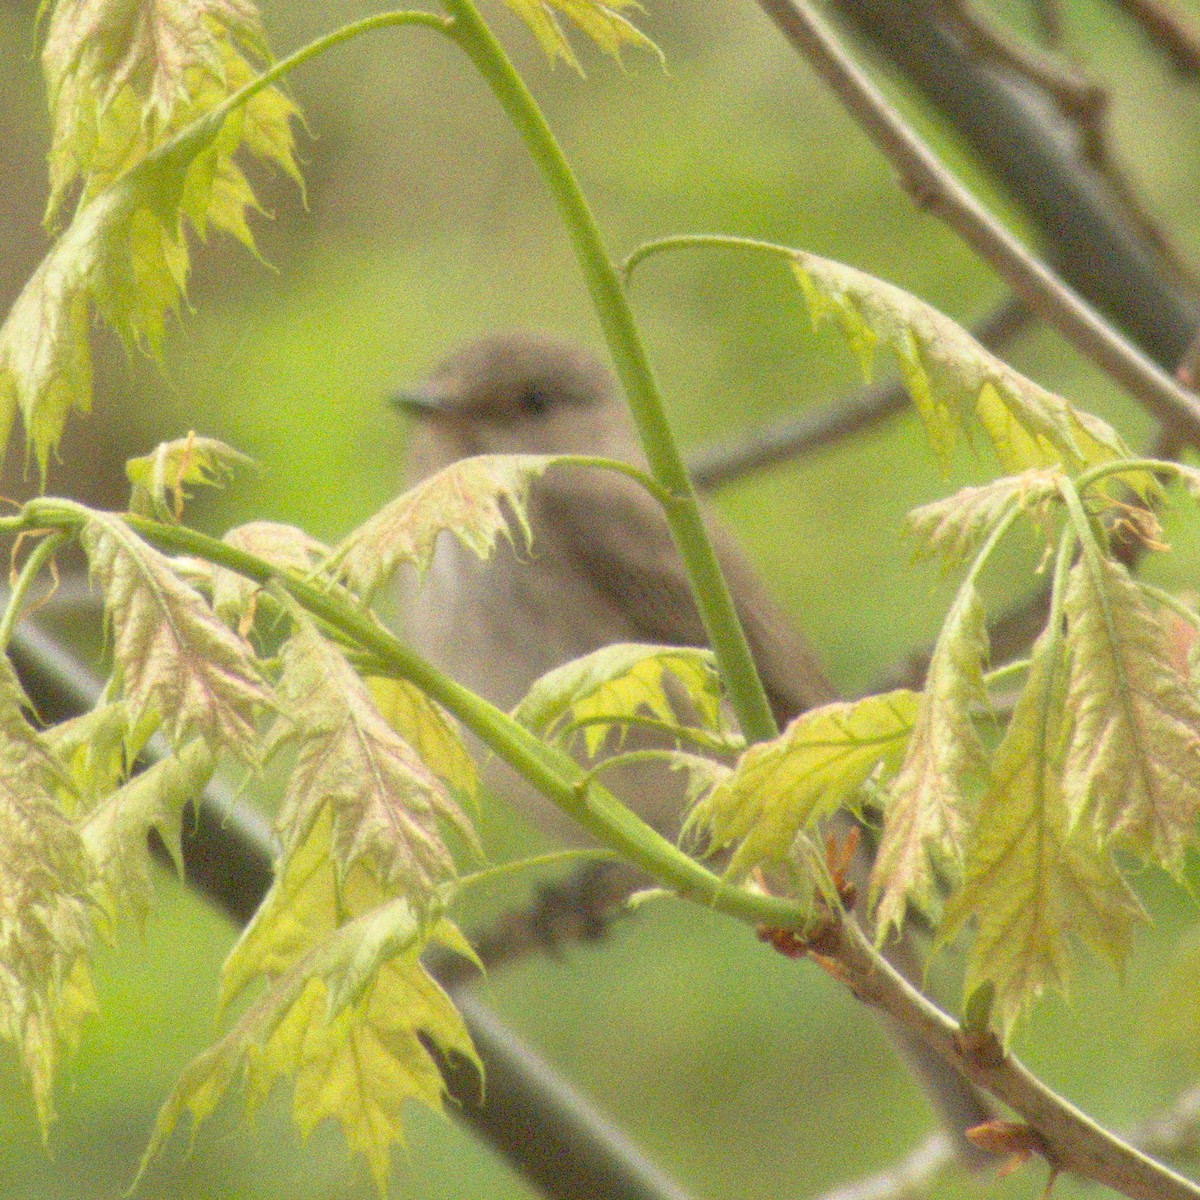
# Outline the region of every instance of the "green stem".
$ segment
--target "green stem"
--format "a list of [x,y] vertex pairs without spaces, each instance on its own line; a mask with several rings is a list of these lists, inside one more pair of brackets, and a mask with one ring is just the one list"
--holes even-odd
[[1095,483],[1104,478],[1116,474],[1124,474],[1143,471],[1155,474],[1179,474],[1180,464],[1167,460],[1148,458],[1137,459],[1123,459],[1105,462],[1093,467],[1077,476],[1075,480],[1075,486],[1081,494]]
[[[121,518],[140,536],[163,551],[193,555],[232,570],[264,586],[278,583],[304,608],[373,655],[393,674],[409,680],[453,714],[500,758],[508,763],[598,840],[682,896],[744,922],[803,931],[813,914],[795,902],[734,887],[683,853],[597,784],[580,790],[585,771],[566,753],[544,743],[502,711],[433,667],[379,623],[370,610],[245,551],[189,529],[127,514]],[[89,520],[88,508],[68,500],[38,499],[27,503],[18,517],[0,519],[0,533],[50,528],[73,534]]]
[[1021,658],[1008,663],[987,673],[983,676],[985,685],[989,688],[999,687],[1009,682],[1011,678],[1018,676],[1028,671],[1032,661],[1027,658]]
[[449,32],[475,65],[525,143],[558,206],[598,316],[654,478],[671,497],[665,516],[681,555],[695,601],[742,730],[751,742],[773,738],[778,731],[767,697],[706,530],[695,493],[667,421],[655,377],[615,267],[608,254],[594,216],[555,137],[534,98],[470,0],[442,0],[454,20]]
[[797,250],[787,246],[758,239],[733,235],[711,234],[680,234],[650,241],[639,246],[627,256],[621,268],[621,276],[627,286],[635,268],[646,259],[664,252],[682,249],[711,248],[745,250],[795,260]]
[[611,850],[604,848],[575,848],[533,856],[499,864],[459,876],[453,882],[453,894],[455,899],[471,888],[492,883],[529,870],[583,861],[612,861],[615,856]]
[[42,569],[68,537],[66,532],[59,531],[47,536],[34,547],[22,567],[12,587],[0,624],[0,654],[6,651],[17,623],[24,609],[25,600],[31,587]]

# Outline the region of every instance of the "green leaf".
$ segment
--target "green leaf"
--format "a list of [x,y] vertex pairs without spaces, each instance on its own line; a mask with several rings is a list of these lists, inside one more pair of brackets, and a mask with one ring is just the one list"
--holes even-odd
[[436,899],[439,886],[454,875],[454,862],[437,825],[444,820],[475,846],[473,827],[435,770],[424,764],[416,749],[390,726],[373,703],[367,687],[338,649],[320,635],[309,620],[297,614],[295,631],[283,648],[281,690],[288,707],[287,719],[301,743],[276,822],[286,856],[305,841],[326,807],[331,811],[333,856],[343,880],[357,863],[369,869],[389,895],[401,890],[419,913],[429,912]]
[[[234,547],[263,559],[281,569],[307,576],[329,557],[329,549],[298,527],[267,521],[255,521],[228,531],[221,540]],[[212,600],[214,610],[221,619],[244,635],[253,623],[257,598],[262,586],[233,570],[215,567],[212,572]]]
[[344,540],[332,557],[340,576],[354,592],[369,597],[404,561],[413,564],[421,578],[429,568],[438,536],[447,530],[481,559],[489,558],[500,535],[512,541],[510,514],[528,547],[532,537],[525,510],[530,486],[556,460],[550,455],[488,455],[463,459],[434,474],[385,506]]
[[967,788],[986,770],[986,756],[972,720],[972,709],[988,705],[982,672],[988,649],[985,612],[969,578],[956,597],[936,644],[903,764],[889,790],[882,836],[871,878],[870,890],[876,906],[877,936],[882,939],[890,930],[901,926],[909,899],[925,905],[933,899],[933,861],[956,867],[961,857],[961,843]]
[[148,455],[129,459],[126,464],[126,475],[133,486],[130,504],[131,512],[157,520],[179,522],[187,495],[183,485],[190,483],[217,487],[239,466],[252,464],[253,460],[219,440],[190,433],[186,437],[163,443]]
[[461,804],[478,800],[478,775],[474,761],[466,749],[453,718],[416,686],[408,681],[390,678],[370,678],[366,682],[374,703],[388,724],[410,744],[424,763],[448,786]]
[[30,726],[21,711],[27,702],[7,658],[0,658],[0,865],[0,1035],[14,1045],[29,1078],[44,1136],[54,1115],[52,1099],[53,1078],[60,1053],[75,1046],[84,1017],[96,1008],[87,958],[92,938],[91,866],[80,833],[58,805],[55,793],[66,782],[43,740]]
[[156,351],[162,340],[167,312],[179,309],[190,265],[183,218],[203,237],[210,226],[226,230],[253,247],[245,212],[257,202],[233,156],[242,145],[295,173],[288,123],[295,110],[279,92],[265,88],[240,106],[218,108],[234,90],[251,81],[255,73],[237,53],[223,54],[218,77],[205,71],[188,75],[185,103],[173,119],[172,139],[151,146],[142,125],[142,106],[127,86],[97,115],[98,94],[74,77],[77,63],[106,52],[102,43],[86,43],[88,19],[72,24],[76,10],[148,15],[140,5],[110,0],[60,0],[55,17],[68,41],[81,36],[79,55],[52,34],[53,58],[61,75],[53,102],[82,113],[78,126],[57,122],[56,193],[50,204],[57,213],[64,191],[82,170],[88,174],[75,216],[21,291],[0,332],[0,450],[5,446],[18,407],[43,476],[70,409],[87,412],[91,398],[91,359],[88,335],[93,307],[126,341]]
[[403,1141],[403,1106],[414,1099],[441,1113],[446,1085],[424,1041],[480,1065],[463,1021],[451,1001],[418,961],[431,936],[460,946],[462,937],[444,920],[430,930],[403,897],[376,908],[328,934],[269,983],[217,1044],[197,1058],[185,1071],[161,1111],[142,1165],[143,1170],[186,1110],[197,1124],[214,1110],[224,1093],[237,1081],[244,1081],[247,1107],[253,1112],[282,1075],[295,1080],[294,1116],[305,1136],[326,1116],[339,1120],[350,1148],[365,1155],[382,1196],[390,1174],[390,1145]]
[[968,847],[963,887],[948,900],[938,940],[945,943],[973,916],[977,929],[969,955],[963,993],[967,998],[987,987],[1005,1041],[1015,1022],[1047,986],[1064,991],[1071,971],[1070,936],[1075,936],[1119,967],[1127,956],[1133,924],[1143,916],[1139,905],[1089,823],[1073,824],[1063,791],[1063,759],[1067,717],[1065,706],[1066,672],[1058,631],[1044,634],[1034,649],[1028,679],[997,752]]
[[1170,633],[1149,609],[1141,590],[1122,565],[1088,550],[1069,574],[1065,596],[1071,669],[1066,702],[1072,724],[1064,768],[1064,788],[1072,820],[1082,815],[1095,822],[1103,839],[1115,838],[1138,854],[1178,874],[1186,847],[1194,841],[1200,806],[1200,705],[1191,682],[1175,668]]
[[[232,94],[267,64],[268,56],[258,13],[250,0],[57,0],[52,6],[42,58],[48,85],[53,131],[50,156],[51,194],[46,218],[52,225],[60,215],[71,186],[81,177],[85,201],[195,118]],[[272,90],[250,100],[251,125],[271,127],[277,140],[269,149],[253,144],[252,151],[269,156],[297,177],[287,119],[296,111],[279,92]]]
[[569,740],[581,725],[588,754],[595,757],[611,730],[644,713],[668,726],[677,726],[684,717],[693,717],[705,730],[723,731],[719,680],[711,650],[617,642],[549,671],[534,683],[514,712],[514,718],[542,737],[565,736]]
[[559,14],[565,17],[605,52],[618,58],[624,44],[650,50],[663,59],[659,48],[623,14],[629,11],[641,11],[641,6],[634,0],[505,0],[506,4],[526,23],[551,61],[560,58],[582,73],[580,65],[559,23]]
[[114,634],[113,649],[116,669],[135,725],[149,712],[155,714],[173,747],[181,747],[195,737],[201,737],[216,751],[233,752],[251,763],[257,758],[256,715],[274,703],[257,669],[250,647],[219,620],[198,592],[180,579],[168,559],[139,538],[123,520],[111,514],[89,511],[80,535],[95,579],[100,583]]
[[81,716],[64,721],[44,731],[42,735],[44,744],[70,782],[70,787],[61,791],[60,798],[71,816],[89,813],[99,801],[114,791],[127,775],[130,764],[141,747],[141,740],[130,727],[128,706],[122,701],[103,703]]
[[1048,499],[1057,496],[1059,472],[1053,469],[1031,470],[1015,476],[1007,476],[984,485],[964,488],[951,496],[915,509],[908,516],[909,530],[922,541],[929,552],[940,554],[947,563],[963,562],[974,554],[1015,505],[1027,510],[1043,507]]
[[[1027,378],[991,354],[958,325],[909,293],[854,269],[801,251],[794,251],[794,266],[815,323],[827,316],[834,316],[868,374],[878,343],[893,352],[937,455],[946,463],[959,431],[973,414],[984,429],[1005,471],[1011,474],[1055,464],[1074,470],[1130,456],[1125,444],[1111,427]],[[1127,480],[1140,491],[1152,492],[1157,488],[1148,473],[1131,473]]]
[[82,836],[96,871],[95,893],[111,924],[128,915],[141,925],[149,910],[153,892],[151,875],[152,861],[148,837],[152,829],[157,832],[181,875],[183,870],[181,841],[184,807],[197,799],[211,775],[215,764],[212,751],[201,739],[195,739],[176,754],[163,759],[132,779],[93,809],[82,828]]
[[877,772],[891,773],[897,768],[913,728],[919,698],[910,691],[900,690],[851,702],[839,702],[813,709],[796,718],[777,739],[749,747],[732,773],[701,799],[688,818],[686,829],[706,834],[711,851],[737,845],[728,870],[740,876],[760,865],[784,861],[798,834],[851,802],[864,782]]

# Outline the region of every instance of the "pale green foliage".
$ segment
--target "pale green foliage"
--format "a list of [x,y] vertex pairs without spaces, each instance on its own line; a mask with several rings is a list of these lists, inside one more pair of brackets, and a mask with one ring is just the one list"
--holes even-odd
[[[228,544],[264,560],[279,568],[306,576],[328,557],[328,548],[299,528],[290,525],[265,521],[256,521],[234,528],[225,534],[223,540]],[[213,609],[221,619],[244,634],[253,622],[260,585],[235,571],[214,566],[211,579]]]
[[1139,587],[1121,564],[1088,550],[1069,574],[1065,597],[1070,668],[1067,702],[1071,723],[1064,768],[1064,786],[1071,818],[1094,821],[1104,839],[1116,838],[1137,853],[1178,873],[1186,847],[1193,842],[1200,808],[1200,706],[1193,684],[1176,668],[1168,629],[1150,611]]
[[126,474],[132,485],[130,511],[157,520],[179,522],[187,495],[185,484],[217,486],[238,466],[251,464],[253,460],[219,440],[190,433],[185,437],[160,444],[150,454],[127,460]]
[[43,741],[70,783],[70,788],[63,792],[62,799],[70,814],[88,813],[124,779],[130,763],[140,748],[142,739],[130,727],[128,706],[122,701],[102,703],[84,714],[51,727],[42,734]]
[[690,715],[701,728],[716,732],[723,731],[719,681],[710,650],[627,643],[609,645],[550,671],[536,681],[513,713],[516,719],[541,736],[563,738],[569,742],[581,727],[589,756],[597,754],[612,728],[620,729],[642,713],[671,728]]
[[338,927],[336,885],[330,855],[330,821],[318,822],[232,953],[226,967],[224,994],[228,998],[259,973],[267,982],[223,1038],[188,1066],[160,1113],[143,1164],[143,1169],[185,1110],[197,1123],[209,1115],[232,1084],[243,1082],[248,1109],[256,1108],[282,1075],[294,1079],[294,1118],[305,1135],[327,1116],[339,1120],[351,1149],[365,1154],[381,1195],[390,1175],[390,1146],[402,1140],[403,1104],[412,1098],[440,1112],[445,1088],[437,1065],[420,1037],[478,1064],[468,1033],[454,1005],[418,961],[421,951],[434,939],[463,951],[462,937],[448,921],[420,919],[406,897],[375,905]]
[[125,784],[92,810],[82,828],[82,836],[95,868],[95,894],[111,924],[122,916],[130,916],[142,923],[149,910],[153,894],[148,836],[152,829],[158,833],[181,875],[183,869],[181,843],[184,808],[200,794],[215,767],[213,751],[199,738],[181,749],[178,754],[164,758]]
[[422,761],[416,749],[389,725],[373,703],[367,687],[338,649],[321,636],[306,617],[297,616],[296,629],[282,651],[283,672],[279,688],[288,713],[279,720],[287,735],[301,739],[277,820],[285,858],[306,840],[327,808],[332,814],[332,852],[341,880],[358,864],[369,869],[389,895],[402,890],[418,913],[427,914],[437,899],[438,888],[454,874],[454,862],[437,826],[442,819],[474,843],[473,828],[441,778]]
[[[835,318],[867,374],[879,344],[892,351],[937,454],[946,461],[958,433],[972,414],[981,424],[1006,472],[1015,473],[1056,463],[1072,470],[1129,456],[1126,446],[1110,426],[1033,382],[990,353],[958,325],[909,293],[847,266],[795,250],[793,263],[815,323],[829,314]],[[1136,481],[1149,487],[1144,475]]]
[[728,870],[738,877],[758,866],[786,860],[798,835],[842,807],[852,805],[861,786],[876,773],[888,774],[896,770],[913,729],[919,698],[910,691],[900,690],[856,701],[829,704],[800,715],[777,739],[749,747],[732,773],[720,781],[692,810],[686,828],[705,834],[710,850],[723,850],[737,843]]
[[1058,631],[1048,631],[1035,647],[1029,675],[995,757],[968,847],[963,888],[947,902],[941,936],[946,941],[972,916],[977,930],[968,960],[964,991],[969,998],[979,987],[990,983],[995,989],[994,1009],[1005,1039],[1018,1017],[1048,985],[1064,990],[1071,970],[1069,936],[1074,935],[1119,966],[1126,956],[1132,927],[1142,912],[1090,822],[1072,823],[1064,790],[1063,761],[1066,732],[1066,670]]
[[93,306],[127,343],[158,349],[167,312],[179,308],[190,263],[183,218],[203,237],[211,225],[254,245],[245,214],[256,200],[233,156],[242,146],[298,177],[289,124],[295,108],[277,89],[261,89],[239,106],[217,108],[257,74],[234,44],[248,44],[254,9],[238,0],[60,0],[52,12],[45,56],[55,128],[50,216],[57,219],[74,180],[83,176],[82,196],[72,220],[23,289],[0,331],[0,447],[5,446],[18,407],[43,474],[71,407],[87,412],[91,396],[90,315]]
[[970,578],[960,590],[936,643],[903,764],[889,790],[883,833],[871,878],[871,893],[876,902],[877,933],[880,938],[902,923],[909,899],[926,904],[932,897],[934,859],[955,868],[960,858],[967,789],[985,770],[986,756],[973,722],[972,710],[988,703],[982,674],[988,648],[985,612]]
[[366,680],[369,691],[381,715],[413,748],[421,759],[452,792],[460,802],[475,802],[478,798],[478,777],[474,761],[466,749],[454,721],[439,705],[409,681],[390,678],[373,678]]
[[411,563],[422,577],[430,565],[438,535],[447,531],[483,560],[492,554],[498,537],[512,538],[509,520],[510,513],[528,547],[532,536],[525,511],[530,485],[556,460],[550,455],[487,455],[463,459],[427,478],[384,507],[345,539],[333,554],[339,575],[353,591],[368,597],[404,562]]
[[74,1048],[83,1018],[95,1008],[87,957],[92,931],[92,868],[80,832],[61,810],[56,795],[67,781],[40,737],[28,724],[21,710],[26,701],[6,657],[0,669],[0,887],[0,1036],[14,1044],[29,1077],[43,1133],[53,1117],[52,1083],[60,1051]]
[[920,539],[929,552],[936,553],[949,563],[960,563],[972,556],[1015,506],[1034,511],[1052,498],[1057,498],[1059,473],[1056,469],[1035,470],[1012,476],[1006,476],[987,484],[963,488],[951,496],[914,509],[908,516],[909,529]]
[[80,535],[94,577],[103,590],[107,614],[112,626],[115,667],[135,724],[147,713],[155,714],[172,745],[179,748],[195,737],[204,738],[213,749],[235,753],[252,763],[256,757],[256,716],[273,701],[247,643],[223,625],[199,593],[178,577],[169,560],[138,537],[120,517],[90,510]]
[[559,15],[565,17],[608,54],[618,57],[623,46],[629,45],[650,50],[662,57],[656,45],[623,14],[629,11],[640,11],[641,6],[634,0],[516,0],[504,1],[526,23],[550,59],[561,58],[574,68],[581,71],[581,67],[559,22]]

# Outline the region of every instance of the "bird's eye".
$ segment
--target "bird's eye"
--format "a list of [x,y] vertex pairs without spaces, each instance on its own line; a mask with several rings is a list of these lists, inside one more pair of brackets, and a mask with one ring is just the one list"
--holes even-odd
[[530,387],[521,393],[518,402],[522,412],[531,415],[541,415],[546,412],[549,407],[549,400],[545,393],[538,388]]

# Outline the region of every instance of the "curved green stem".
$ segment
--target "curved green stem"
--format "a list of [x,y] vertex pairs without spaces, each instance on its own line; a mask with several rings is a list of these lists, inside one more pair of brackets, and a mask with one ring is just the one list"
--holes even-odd
[[584,847],[545,853],[499,864],[458,876],[453,882],[453,894],[455,899],[468,889],[482,885],[487,885],[526,871],[543,867],[583,861],[612,861],[617,857],[612,850],[605,848],[592,848]]
[[625,461],[604,456],[571,454],[556,456],[553,465],[567,465],[598,468],[625,475],[641,485],[668,513],[674,505],[677,499],[653,477],[634,465]]
[[1137,458],[1115,460],[1099,464],[1079,474],[1075,479],[1075,487],[1081,493],[1100,480],[1111,475],[1145,471],[1155,474],[1179,474],[1182,465],[1171,461],[1151,458]]
[[654,478],[671,497],[666,518],[682,558],[695,601],[740,725],[750,742],[774,738],[778,731],[767,697],[706,530],[695,493],[667,421],[655,377],[615,267],[608,254],[592,211],[555,137],[534,98],[470,0],[442,0],[454,21],[449,31],[479,71],[525,143],[559,209],[597,313]]
[[[791,901],[736,888],[681,852],[598,784],[579,790],[585,771],[565,752],[545,744],[501,710],[433,667],[387,629],[365,607],[236,547],[186,528],[126,514],[122,517],[142,539],[164,551],[193,555],[232,570],[260,584],[282,586],[303,608],[361,646],[391,673],[408,680],[451,712],[501,759],[508,763],[598,840],[682,896],[744,922],[802,930],[813,921],[807,908]],[[89,509],[72,501],[41,499],[29,502],[18,517],[0,519],[0,532],[50,528],[73,534],[89,520]]]
[[653,240],[638,246],[626,257],[621,268],[621,277],[627,286],[635,268],[646,259],[664,252],[682,249],[703,248],[714,248],[744,250],[792,259],[796,257],[796,249],[759,239],[734,235],[712,234],[680,234]]
[[31,587],[45,565],[68,538],[68,533],[59,531],[51,534],[40,541],[30,553],[13,584],[0,624],[0,653],[6,652],[16,625],[23,611],[26,598]]

